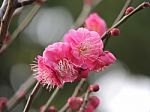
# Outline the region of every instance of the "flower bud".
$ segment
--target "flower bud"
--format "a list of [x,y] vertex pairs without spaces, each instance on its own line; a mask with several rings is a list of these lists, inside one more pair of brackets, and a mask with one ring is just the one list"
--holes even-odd
[[70,97],[67,102],[68,102],[70,108],[74,110],[78,110],[82,104],[83,102],[83,98],[79,97]]
[[6,97],[0,97],[0,112],[2,112],[6,105],[8,100]]
[[43,105],[41,106],[40,107],[40,112],[44,112],[45,108],[45,106]]
[[120,30],[117,28],[113,28],[110,32],[111,36],[119,36],[120,34]]
[[56,106],[50,106],[48,110],[48,112],[56,112],[57,111],[55,107]]
[[100,103],[100,101],[98,97],[96,96],[91,96],[89,97],[89,101],[88,105],[92,105],[94,109],[96,109]]
[[134,7],[128,7],[125,12],[125,16],[126,15],[130,13],[134,10]]
[[97,84],[93,85],[91,85],[90,84],[89,89],[91,92],[95,92],[99,91],[99,85]]
[[144,2],[143,7],[145,8],[146,7],[150,7],[150,2]]

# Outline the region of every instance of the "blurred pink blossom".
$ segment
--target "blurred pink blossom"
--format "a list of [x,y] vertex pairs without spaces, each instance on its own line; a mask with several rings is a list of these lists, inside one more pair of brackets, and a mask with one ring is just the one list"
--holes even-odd
[[97,31],[95,32],[99,33],[100,36],[102,36],[107,29],[107,27],[105,21],[96,13],[92,13],[92,15],[91,13],[87,19],[86,18],[85,24],[86,28],[92,31]]

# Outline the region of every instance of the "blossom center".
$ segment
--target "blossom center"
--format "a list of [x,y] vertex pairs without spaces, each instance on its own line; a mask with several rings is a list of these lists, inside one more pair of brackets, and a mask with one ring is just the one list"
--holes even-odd
[[69,61],[67,59],[63,59],[59,61],[58,64],[58,70],[61,76],[62,75],[63,76],[67,74],[72,74],[73,72],[73,65],[71,65]]
[[90,42],[82,42],[78,48],[79,53],[80,55],[84,55],[88,53],[89,51]]

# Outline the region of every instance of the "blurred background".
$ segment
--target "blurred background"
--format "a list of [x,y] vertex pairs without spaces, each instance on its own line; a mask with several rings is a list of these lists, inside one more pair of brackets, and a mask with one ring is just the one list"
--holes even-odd
[[[130,17],[130,19],[120,27],[121,32],[120,36],[111,38],[107,45],[106,49],[110,50],[117,58],[117,62],[113,66],[108,67],[106,71],[98,73],[92,73],[89,79],[89,83],[98,83],[101,85],[101,89],[97,94],[101,100],[101,104],[97,110],[97,112],[150,112],[150,46],[150,9],[147,8]],[[30,65],[34,60],[37,55],[41,54],[45,47],[50,44],[56,42],[61,41],[63,36],[69,29],[80,13],[82,6],[82,0],[48,0],[42,7],[31,23],[16,39],[0,56],[0,97],[3,96],[10,98],[25,80],[32,75],[32,71],[30,69]],[[104,18],[109,28],[110,27],[120,11],[124,4],[126,0],[104,0],[93,9],[92,8],[92,12],[96,12],[103,18]],[[66,98],[70,96],[76,83],[72,84],[65,85],[64,89],[59,92],[56,98],[52,103],[56,105],[59,109],[63,105]],[[42,98],[37,96],[32,108],[32,112],[37,112],[42,104],[46,102],[51,93],[50,93],[44,88],[40,90],[39,95],[42,95]],[[24,8],[24,9],[20,16],[14,18],[10,28],[10,32],[13,32],[15,29],[30,11],[32,7],[32,5]],[[12,111],[19,112],[23,109],[26,99],[22,99],[24,100]],[[132,4],[135,7],[145,0],[134,0]],[[61,93],[65,92],[65,96]]]

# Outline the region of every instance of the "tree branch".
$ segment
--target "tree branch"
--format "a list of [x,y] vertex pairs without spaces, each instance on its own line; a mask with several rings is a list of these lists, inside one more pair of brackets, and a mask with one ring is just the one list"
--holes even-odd
[[15,30],[11,36],[10,40],[5,44],[4,43],[0,49],[0,53],[2,53],[13,41],[28,25],[30,23],[37,13],[41,6],[40,4],[35,4],[35,5],[26,17],[17,28],[16,30],[15,28]]
[[142,3],[138,6],[130,13],[122,17],[122,19],[121,19],[110,28],[103,34],[101,38],[102,38],[103,41],[104,39],[109,37],[110,35],[111,28],[112,29],[118,27],[124,23],[126,21],[127,21],[128,18],[141,10],[146,8],[149,7],[150,7],[150,2],[144,2]]
[[6,10],[8,2],[8,0],[3,0],[2,7],[1,5],[0,12],[0,20],[1,20]]
[[[132,0],[126,0],[125,4],[117,17],[114,22],[113,25],[119,21],[123,16],[128,6],[131,4]],[[104,49],[105,49],[107,42],[108,44],[109,38],[109,37],[105,39],[104,45]]]
[[14,1],[12,0],[8,0],[8,4],[6,10],[2,19],[1,20],[0,33],[0,38],[1,36],[0,40],[0,44],[4,44],[2,43],[4,38],[5,37],[10,23],[13,13],[15,10],[13,5]]
[[32,101],[35,95],[39,89],[40,85],[40,82],[36,82],[38,83],[36,84],[28,98],[27,102],[23,111],[24,112],[28,112],[30,108]]

